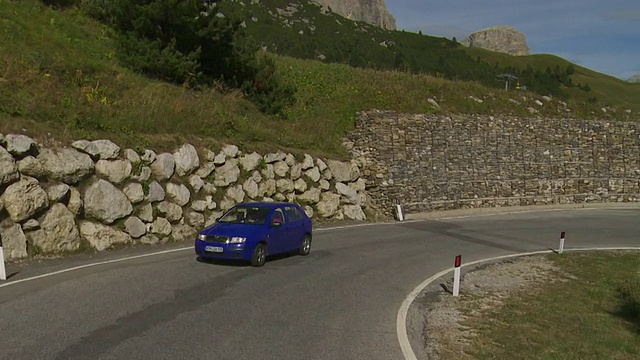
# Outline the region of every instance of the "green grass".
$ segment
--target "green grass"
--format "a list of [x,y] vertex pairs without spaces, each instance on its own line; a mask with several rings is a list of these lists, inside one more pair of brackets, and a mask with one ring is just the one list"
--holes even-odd
[[508,299],[501,308],[474,325],[479,334],[468,347],[471,358],[484,359],[625,359],[640,358],[640,317],[638,311],[638,303],[633,304],[633,299],[622,295],[621,291],[640,270],[640,255],[636,253],[593,253],[589,254],[573,254],[549,257],[564,272],[557,275],[566,281],[548,283]]
[[[109,138],[122,146],[137,149],[149,147],[159,151],[170,150],[185,142],[214,148],[222,143],[234,143],[249,151],[273,151],[276,147],[294,153],[307,152],[317,156],[348,157],[342,146],[342,137],[353,128],[357,112],[372,109],[394,110],[407,113],[448,113],[528,115],[527,106],[538,107],[542,115],[551,116],[559,114],[555,106],[540,107],[532,103],[539,95],[522,92],[506,92],[472,82],[450,81],[435,76],[357,69],[344,65],[272,55],[283,77],[297,86],[296,104],[286,110],[287,119],[280,119],[263,115],[238,92],[223,92],[215,85],[203,91],[195,91],[178,86],[145,78],[119,66],[113,44],[113,34],[108,28],[90,19],[74,8],[61,11],[52,10],[35,0],[0,0],[0,31],[4,37],[0,44],[0,133],[24,132],[46,143],[51,139],[64,143],[77,139]],[[570,102],[570,107],[577,109],[585,116],[599,116],[599,105]],[[605,114],[607,118],[629,118],[622,112]],[[431,97],[441,105],[436,109],[427,101]],[[469,99],[470,95],[483,99],[482,104]],[[510,98],[522,101],[521,105],[515,107]]]

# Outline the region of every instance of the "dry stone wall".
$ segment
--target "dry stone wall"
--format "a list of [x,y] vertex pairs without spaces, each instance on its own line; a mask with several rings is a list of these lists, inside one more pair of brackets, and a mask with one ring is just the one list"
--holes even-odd
[[636,202],[640,200],[640,122],[610,122],[580,119],[531,117],[527,118],[460,115],[453,116],[400,114],[393,112],[371,111],[358,114],[356,130],[349,137],[354,156],[365,179],[368,192],[384,209],[391,210],[396,201],[400,201],[408,212],[447,210],[468,208],[599,202]]
[[100,251],[121,244],[153,244],[170,241],[190,241],[200,229],[211,224],[226,210],[238,203],[254,201],[290,201],[300,203],[310,217],[318,219],[338,219],[366,220],[365,210],[372,202],[365,192],[365,182],[355,161],[345,162],[328,159],[314,158],[308,154],[298,157],[280,151],[263,155],[256,153],[243,153],[236,145],[226,145],[216,152],[186,144],[172,153],[157,153],[151,150],[140,152],[121,148],[109,140],[77,141],[65,148],[46,148],[24,134],[0,135],[0,230],[7,260],[21,259],[37,254],[51,254],[75,251],[84,247]]

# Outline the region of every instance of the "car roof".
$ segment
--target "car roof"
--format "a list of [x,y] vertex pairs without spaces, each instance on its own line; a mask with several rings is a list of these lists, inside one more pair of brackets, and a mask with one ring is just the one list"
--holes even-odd
[[284,206],[298,206],[298,204],[286,202],[245,202],[247,203],[242,203],[235,205],[238,207],[253,207],[253,206],[257,207],[274,208]]

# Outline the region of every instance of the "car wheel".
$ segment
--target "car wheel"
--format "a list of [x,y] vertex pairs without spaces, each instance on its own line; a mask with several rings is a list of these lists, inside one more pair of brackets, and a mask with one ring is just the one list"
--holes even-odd
[[303,256],[305,256],[309,254],[311,249],[311,236],[307,235],[306,234],[299,250],[299,254]]
[[260,267],[264,265],[266,261],[267,250],[265,244],[258,244],[255,248],[253,254],[251,258],[251,265],[255,267]]

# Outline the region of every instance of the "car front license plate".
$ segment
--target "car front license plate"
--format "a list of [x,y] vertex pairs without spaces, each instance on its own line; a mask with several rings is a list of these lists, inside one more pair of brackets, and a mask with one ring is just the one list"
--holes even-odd
[[212,246],[206,246],[205,249],[205,251],[210,252],[219,253],[223,252],[223,248],[222,247]]

